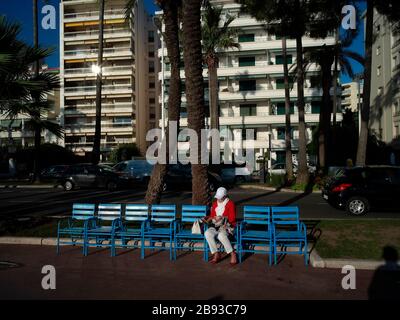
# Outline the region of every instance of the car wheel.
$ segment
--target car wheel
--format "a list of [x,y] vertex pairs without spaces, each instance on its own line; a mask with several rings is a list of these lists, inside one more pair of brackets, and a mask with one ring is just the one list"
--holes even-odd
[[114,181],[110,181],[107,183],[107,187],[108,191],[115,191],[117,188],[117,183]]
[[368,200],[362,197],[352,197],[347,201],[346,206],[346,210],[349,214],[358,216],[366,214],[369,210],[369,204]]
[[70,191],[74,189],[74,184],[70,181],[65,181],[63,185],[64,190],[66,191]]

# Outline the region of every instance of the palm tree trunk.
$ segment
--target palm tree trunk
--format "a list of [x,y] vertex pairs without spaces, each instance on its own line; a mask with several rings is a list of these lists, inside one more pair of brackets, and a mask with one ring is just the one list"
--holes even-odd
[[[334,129],[336,127],[337,115],[337,101],[338,103],[337,94],[337,88],[338,74],[339,46],[339,33],[340,29],[338,28],[336,32],[335,39],[335,50],[334,63],[333,84],[333,94],[334,92],[333,99],[333,112],[332,110],[333,116],[333,125]],[[335,132],[336,131],[332,132],[335,133]]]
[[291,131],[290,108],[290,95],[289,80],[289,76],[287,58],[287,52],[286,37],[283,35],[282,40],[283,63],[284,75],[285,99],[285,155],[286,161],[285,159],[286,165],[286,182],[289,183],[293,180],[293,165],[291,143],[291,137],[290,133]]
[[217,70],[217,66],[218,62],[215,56],[213,58],[209,58],[207,62],[208,66],[209,89],[209,97],[210,111],[211,125],[211,129],[219,129],[219,123],[218,100],[218,85]]
[[[175,120],[179,128],[180,109],[181,103],[181,89],[180,68],[179,29],[178,6],[175,0],[166,0],[161,4],[165,26],[165,33],[164,37],[166,44],[169,59],[171,67],[171,73],[168,100],[168,123]],[[162,192],[164,182],[164,178],[168,170],[169,156],[169,147],[168,143],[169,139],[169,134],[168,130],[165,134],[165,138],[167,154],[167,164],[156,164],[153,170],[148,186],[145,199],[146,203],[149,204],[160,203]]]
[[[201,131],[204,127],[205,110],[204,103],[204,91],[202,71],[202,56],[201,33],[201,0],[185,0],[183,3],[183,40],[185,73],[186,83],[186,91],[188,115],[188,127],[196,132],[198,140],[201,136]],[[192,164],[192,204],[208,205],[210,201],[208,182],[207,166],[201,163],[201,144],[199,140],[197,150],[198,154],[197,159],[197,164]]]
[[366,163],[366,156],[368,136],[368,131],[370,112],[371,76],[372,51],[373,37],[373,15],[374,6],[373,8],[374,0],[368,0],[367,3],[366,26],[365,49],[364,81],[363,98],[361,113],[361,125],[359,139],[358,143],[356,164],[359,166],[364,166]]
[[99,22],[98,55],[97,64],[99,68],[99,71],[96,78],[96,109],[95,130],[93,146],[92,157],[92,164],[98,164],[100,160],[100,154],[101,132],[101,128],[102,90],[102,75],[103,51],[104,29],[104,20],[105,0],[100,0],[99,16]]
[[[34,137],[34,145],[35,149],[34,154],[34,164],[32,181],[37,182],[39,178],[40,170],[40,154],[41,134],[41,130],[35,128]],[[33,0],[33,41],[34,47],[36,50],[39,46],[38,18],[38,0]],[[38,59],[34,64],[34,76],[38,78],[40,66],[40,62]],[[39,116],[40,118],[40,111]]]
[[327,161],[327,146],[328,138],[330,130],[331,107],[331,103],[330,90],[332,81],[331,72],[332,59],[330,57],[329,53],[320,53],[327,55],[322,58],[321,68],[322,70],[322,87],[323,91],[322,104],[320,109],[319,124],[319,135],[318,139],[319,151],[319,167],[322,171],[326,171]]
[[297,100],[299,123],[299,136],[298,167],[298,174],[296,180],[296,184],[308,184],[309,180],[309,175],[307,163],[307,156],[306,149],[307,145],[306,134],[305,115],[304,94],[304,73],[303,58],[302,39],[302,35],[300,34],[296,36],[296,46],[297,80]]

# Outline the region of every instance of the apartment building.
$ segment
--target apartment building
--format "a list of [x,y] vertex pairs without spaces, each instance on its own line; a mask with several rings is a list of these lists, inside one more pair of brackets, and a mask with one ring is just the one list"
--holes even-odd
[[363,85],[362,81],[354,81],[347,83],[343,83],[341,87],[342,88],[341,97],[341,106],[342,110],[347,109],[349,109],[353,112],[357,113],[359,110],[359,104],[361,105],[362,103]]
[[[34,146],[34,142],[35,132],[26,123],[31,119],[27,114],[19,114],[15,119],[10,119],[4,114],[0,114],[0,146],[8,146],[10,145],[26,147]],[[41,116],[45,119],[59,124],[60,119],[60,89],[56,89],[46,94],[46,98],[49,103],[51,108]],[[42,131],[42,143],[48,143],[61,144],[62,140],[47,130]],[[55,68],[50,68],[46,65],[41,65],[41,72],[45,72],[59,74],[59,70]]]
[[[240,45],[239,49],[230,49],[220,53],[218,73],[219,91],[220,129],[230,129],[234,136],[246,137],[246,129],[255,129],[254,143],[256,159],[270,150],[273,162],[285,162],[285,114],[282,45],[280,38],[266,32],[262,24],[250,16],[240,12],[240,5],[230,0],[211,2],[218,6],[223,6],[223,15],[228,15],[236,17],[230,26],[239,29],[238,41]],[[318,125],[322,93],[318,79],[319,67],[313,63],[307,70],[304,89],[307,132],[307,138],[310,143],[312,137],[312,131]],[[291,100],[292,147],[294,151],[294,161],[297,162],[296,153],[298,149],[298,130],[297,85],[294,83],[290,92]],[[165,90],[165,105],[167,109],[168,93],[168,83],[170,75],[166,50],[158,49],[160,59],[164,56],[164,72],[158,75],[161,81],[164,73]],[[304,47],[331,45],[335,43],[334,34],[327,38],[317,40],[304,37],[303,42]],[[291,68],[296,62],[296,45],[294,39],[288,39],[287,44],[288,57]],[[183,91],[182,102],[181,127],[187,126],[186,99]],[[203,71],[205,83],[205,99],[208,104],[207,67]],[[337,119],[341,122],[342,116],[338,113]],[[185,77],[183,68],[181,74],[183,81]],[[161,15],[162,11],[155,14]]]
[[[136,143],[144,153],[146,148],[145,137],[147,130],[155,126],[158,120],[157,106],[158,88],[155,80],[159,67],[154,53],[158,45],[158,40],[152,18],[146,14],[143,1],[137,1],[131,19],[125,19],[125,8],[126,0],[107,0],[105,4],[104,31],[104,46],[103,63],[101,67],[103,84],[102,89],[101,147],[102,159],[106,159],[111,150],[121,144]],[[65,146],[80,155],[88,155],[92,151],[95,128],[96,70],[98,53],[99,5],[96,0],[63,0],[60,4],[61,21],[60,32],[60,53],[61,99],[61,122],[65,129]]]
[[400,136],[400,93],[399,89],[400,85],[400,34],[396,34],[392,25],[386,18],[375,11],[374,16],[374,32],[376,39],[373,45],[372,55],[371,100],[370,129],[382,140],[386,142],[390,142],[395,138]]

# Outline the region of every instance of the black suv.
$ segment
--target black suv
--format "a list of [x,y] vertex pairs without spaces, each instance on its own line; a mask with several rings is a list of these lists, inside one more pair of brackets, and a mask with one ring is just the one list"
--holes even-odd
[[399,210],[398,199],[400,195],[400,167],[388,166],[368,166],[364,167],[356,167],[349,169],[340,170],[325,186],[322,193],[323,198],[335,207],[345,209],[350,215],[363,215],[367,213],[371,207],[377,209],[395,209]]
[[117,173],[107,166],[86,164],[78,164],[69,166],[67,170],[63,173],[58,182],[64,187],[64,190],[69,191],[75,188],[106,188],[111,191],[115,190],[119,187],[120,181]]

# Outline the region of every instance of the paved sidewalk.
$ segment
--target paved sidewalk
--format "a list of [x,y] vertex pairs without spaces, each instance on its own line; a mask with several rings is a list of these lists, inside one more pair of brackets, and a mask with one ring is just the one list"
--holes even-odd
[[[342,275],[340,269],[316,269],[304,266],[302,257],[288,256],[278,266],[268,267],[266,255],[249,256],[241,265],[230,267],[228,258],[216,266],[203,262],[201,253],[192,253],[181,255],[176,262],[169,262],[167,252],[147,252],[148,257],[144,260],[139,259],[139,250],[126,251],[114,258],[110,258],[108,249],[92,249],[88,257],[82,257],[81,249],[76,247],[63,247],[61,255],[56,256],[54,247],[14,245],[0,245],[0,260],[18,263],[23,266],[15,268],[0,268],[0,299],[176,299],[368,299],[367,290],[373,275],[373,271],[357,270],[356,290],[343,290],[341,286]],[[57,289],[44,291],[41,287],[42,274],[41,270],[44,265],[54,265],[57,273]]]

